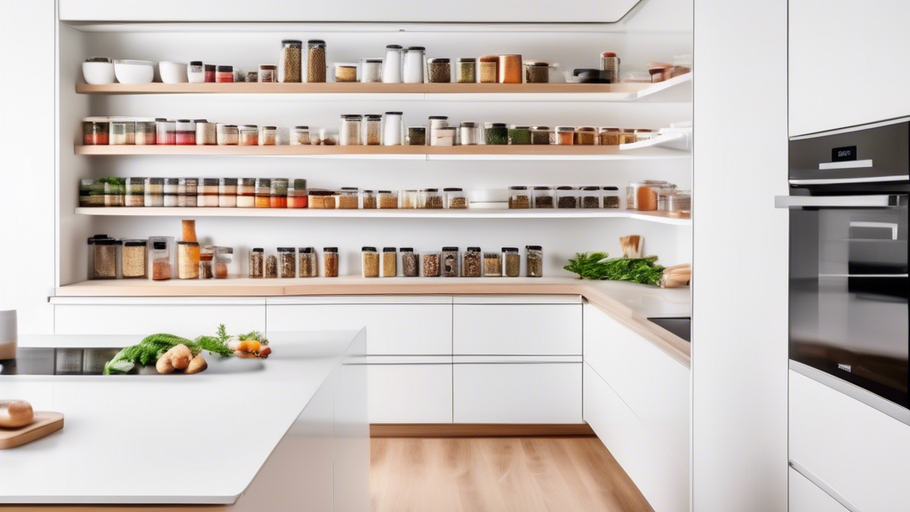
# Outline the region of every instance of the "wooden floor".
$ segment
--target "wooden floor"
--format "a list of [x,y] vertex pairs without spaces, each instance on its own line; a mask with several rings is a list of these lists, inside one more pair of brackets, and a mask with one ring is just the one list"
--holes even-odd
[[494,438],[371,438],[371,507],[373,512],[514,512],[559,511],[586,512],[590,511],[645,512],[653,510],[610,453],[596,437],[502,437]]

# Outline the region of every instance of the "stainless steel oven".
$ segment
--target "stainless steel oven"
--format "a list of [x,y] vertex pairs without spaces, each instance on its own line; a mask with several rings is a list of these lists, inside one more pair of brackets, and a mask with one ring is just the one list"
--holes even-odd
[[789,355],[791,368],[861,400],[910,425],[910,404],[908,400],[908,356],[910,352],[910,280],[908,276],[908,197],[910,190],[910,120],[905,119],[791,139],[789,153],[790,196],[776,198],[776,206],[790,209],[789,312]]

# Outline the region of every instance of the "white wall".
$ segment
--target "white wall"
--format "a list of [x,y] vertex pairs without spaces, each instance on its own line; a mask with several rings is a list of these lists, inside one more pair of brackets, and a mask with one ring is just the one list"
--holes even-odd
[[694,119],[697,129],[693,163],[698,199],[694,204],[693,371],[693,510],[697,512],[784,511],[787,505],[787,214],[773,209],[773,196],[787,194],[787,2],[731,2],[727,0],[702,0],[695,2],[695,46]]

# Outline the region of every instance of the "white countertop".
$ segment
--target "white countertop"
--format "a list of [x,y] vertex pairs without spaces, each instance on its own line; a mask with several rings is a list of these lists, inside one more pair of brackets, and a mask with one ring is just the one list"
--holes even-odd
[[[358,333],[352,331],[270,334],[272,354],[257,371],[220,374],[205,372],[195,375],[133,376],[0,376],[2,397],[28,400],[36,411],[57,411],[65,414],[64,430],[16,449],[0,451],[0,503],[169,504],[233,504],[245,490],[277,444],[337,364]],[[228,364],[242,363],[259,364],[260,360],[230,360]]]

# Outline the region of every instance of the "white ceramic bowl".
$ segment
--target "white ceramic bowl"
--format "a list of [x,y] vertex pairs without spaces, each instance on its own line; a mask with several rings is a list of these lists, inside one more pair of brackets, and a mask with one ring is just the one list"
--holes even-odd
[[123,84],[134,84],[151,83],[154,78],[154,63],[150,61],[136,60],[114,60],[114,69],[117,80]]
[[95,85],[112,84],[115,80],[115,72],[113,63],[109,62],[83,62],[82,65],[83,76],[86,83]]
[[186,63],[173,62],[169,61],[163,61],[158,63],[159,72],[162,82],[169,84],[184,83],[188,82],[187,65]]

